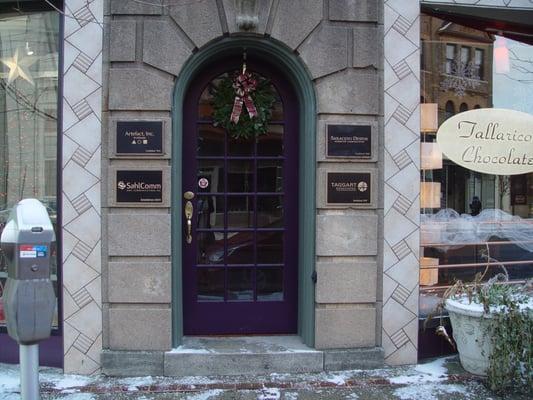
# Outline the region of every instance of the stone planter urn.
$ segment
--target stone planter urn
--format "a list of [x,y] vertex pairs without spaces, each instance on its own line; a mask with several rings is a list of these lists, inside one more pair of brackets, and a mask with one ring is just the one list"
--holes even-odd
[[466,371],[476,375],[486,376],[489,365],[489,359],[492,349],[491,338],[489,334],[490,314],[485,314],[482,305],[477,303],[467,304],[451,299],[447,299],[445,303],[445,307],[448,312],[453,330],[453,334],[457,347],[461,364]]

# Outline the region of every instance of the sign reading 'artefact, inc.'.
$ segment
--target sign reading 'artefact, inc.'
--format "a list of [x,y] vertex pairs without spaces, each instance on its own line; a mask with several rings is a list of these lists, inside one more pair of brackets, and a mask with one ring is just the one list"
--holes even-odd
[[117,121],[116,144],[116,150],[117,154],[162,154],[163,150],[162,145],[162,131],[163,121]]
[[454,162],[468,169],[488,174],[503,175],[513,175],[533,172],[533,115],[513,110],[487,108],[468,111],[456,115],[443,122],[437,133],[437,142],[442,152]]

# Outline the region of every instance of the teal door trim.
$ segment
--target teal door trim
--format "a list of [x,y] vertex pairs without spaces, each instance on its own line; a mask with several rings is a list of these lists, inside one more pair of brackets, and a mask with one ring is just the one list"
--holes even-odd
[[183,334],[182,254],[182,216],[183,212],[182,195],[182,146],[183,124],[182,112],[184,99],[190,84],[203,67],[217,60],[232,54],[240,56],[245,48],[250,57],[257,57],[276,62],[286,74],[289,81],[293,83],[299,103],[299,200],[298,295],[298,332],[305,344],[314,348],[314,320],[315,290],[312,277],[315,269],[315,252],[316,190],[315,186],[316,154],[316,103],[313,83],[307,70],[299,58],[287,47],[271,39],[247,37],[233,37],[221,39],[196,52],[184,65],[177,80],[173,94],[172,185],[172,288],[173,347],[181,345]]

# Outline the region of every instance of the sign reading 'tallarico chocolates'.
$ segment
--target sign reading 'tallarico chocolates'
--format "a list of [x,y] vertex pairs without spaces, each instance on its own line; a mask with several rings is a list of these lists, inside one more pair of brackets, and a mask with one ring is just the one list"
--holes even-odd
[[162,121],[117,121],[116,150],[117,154],[162,154]]
[[367,204],[371,203],[371,173],[327,173],[327,204]]
[[116,199],[117,203],[161,203],[163,194],[162,171],[154,170],[118,170],[116,173]]
[[336,157],[362,159],[371,159],[371,125],[327,125],[327,141],[326,139],[327,148],[326,157]]
[[488,174],[503,175],[513,175],[533,172],[533,115],[513,110],[485,108],[487,109],[477,109],[457,114],[446,120],[439,128],[437,135],[437,142],[442,152],[450,159],[461,166],[468,169]]

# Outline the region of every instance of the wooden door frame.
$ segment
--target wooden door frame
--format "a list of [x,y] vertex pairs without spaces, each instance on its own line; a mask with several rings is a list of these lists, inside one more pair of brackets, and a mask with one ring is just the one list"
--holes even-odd
[[196,53],[185,63],[178,77],[173,94],[172,161],[172,324],[173,328],[172,337],[173,347],[180,346],[183,336],[182,252],[182,146],[183,124],[182,112],[184,100],[190,84],[205,65],[233,54],[240,57],[244,48],[252,56],[276,62],[286,73],[287,80],[293,83],[299,104],[299,201],[298,230],[299,236],[298,255],[298,333],[306,345],[314,348],[315,336],[315,290],[313,279],[315,268],[316,182],[316,98],[312,81],[309,74],[302,61],[284,45],[271,39],[247,37],[224,38],[207,46]]

